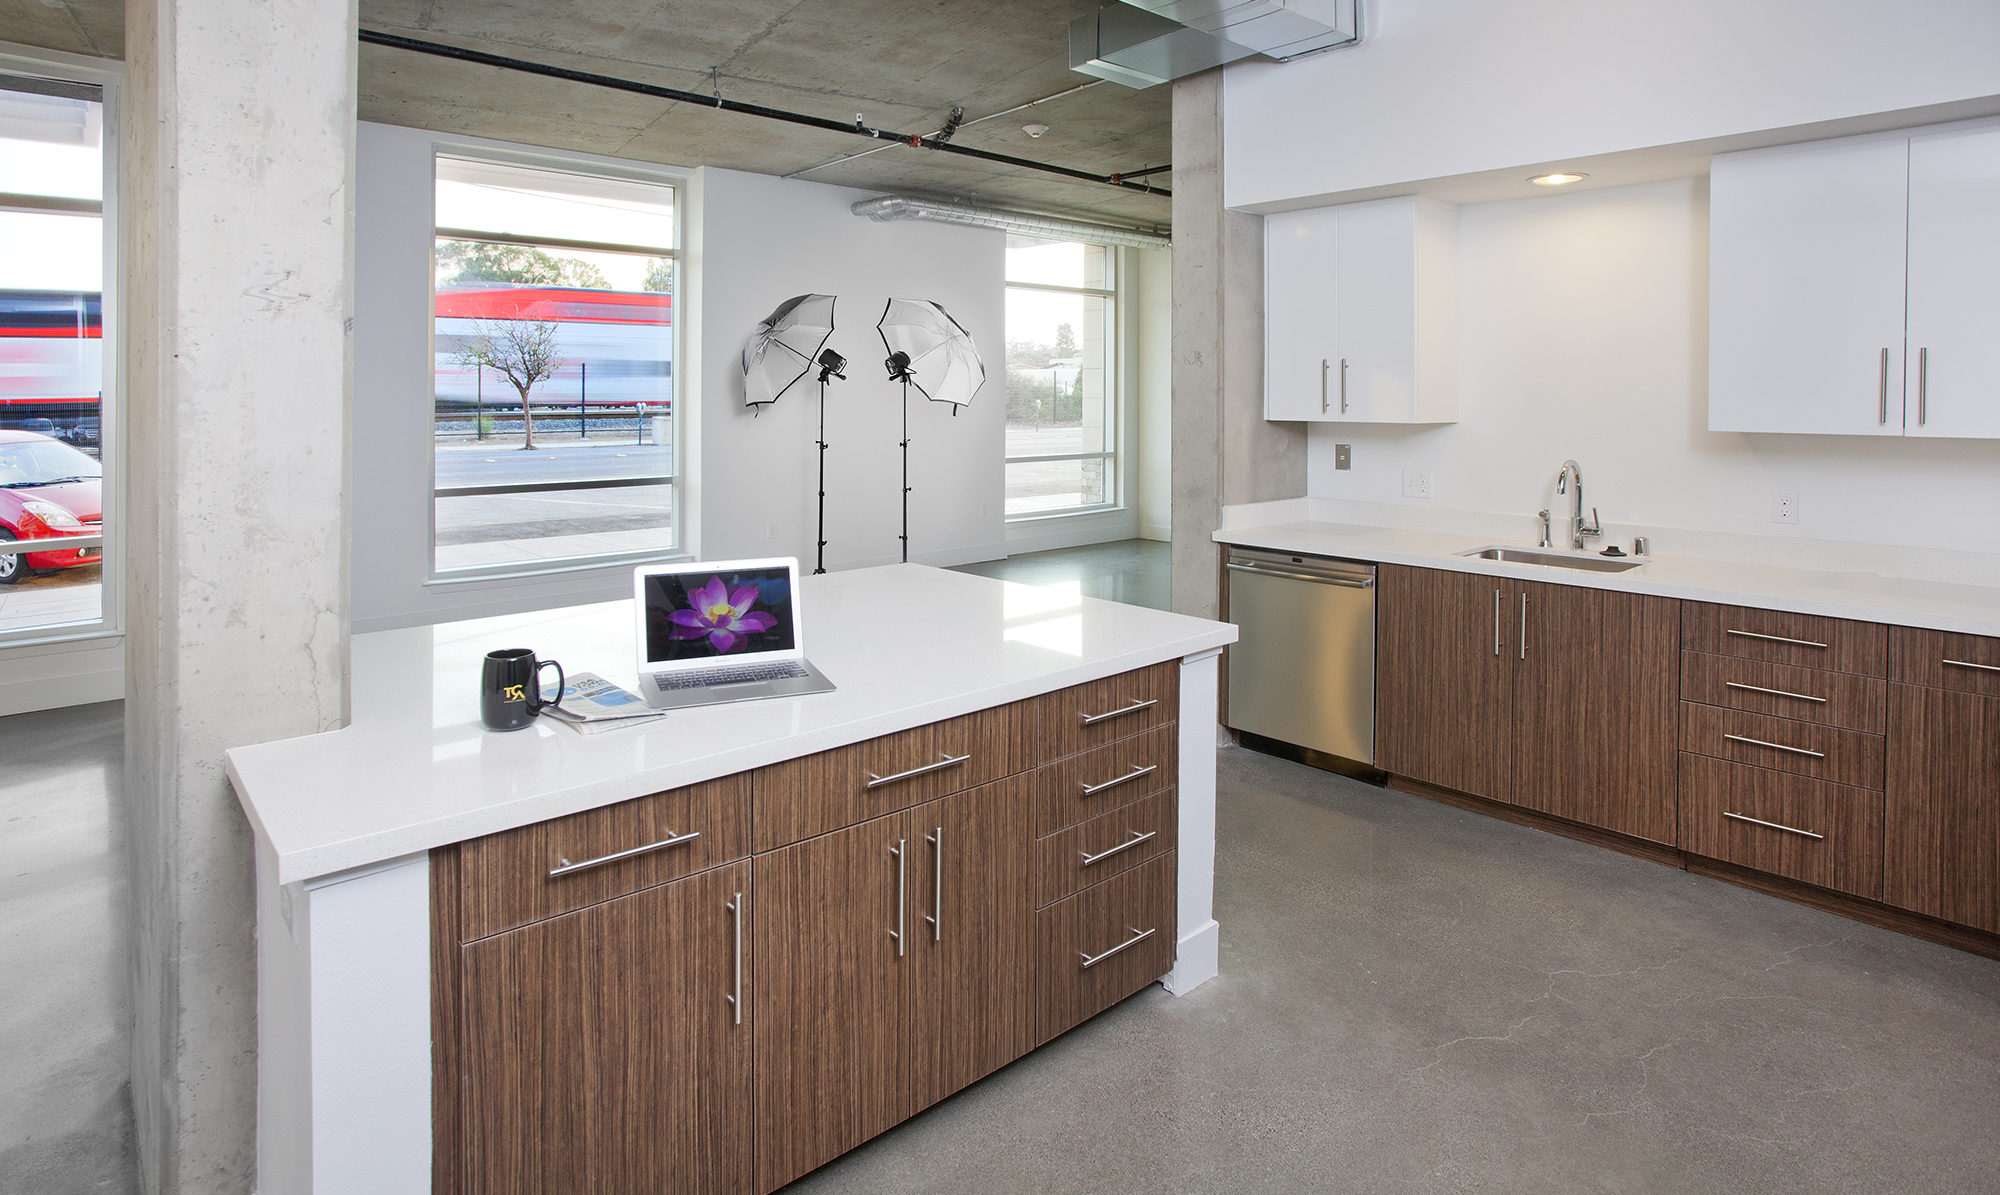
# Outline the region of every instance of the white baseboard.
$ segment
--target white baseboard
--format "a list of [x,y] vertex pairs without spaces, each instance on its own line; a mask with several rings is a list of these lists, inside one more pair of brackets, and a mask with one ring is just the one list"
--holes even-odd
[[1203,926],[1179,939],[1175,968],[1161,981],[1167,992],[1181,997],[1219,974],[1219,924],[1212,919]]
[[1168,524],[1142,522],[1140,526],[1138,536],[1143,539],[1164,542],[1171,542],[1171,528]]

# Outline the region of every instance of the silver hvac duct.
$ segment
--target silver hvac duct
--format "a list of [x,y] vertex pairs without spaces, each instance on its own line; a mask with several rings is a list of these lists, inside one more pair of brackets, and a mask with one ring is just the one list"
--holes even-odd
[[1164,249],[1171,247],[1170,236],[1104,225],[914,197],[888,195],[858,201],[851,206],[852,213],[879,222],[910,219],[992,228],[1023,235],[1133,248]]

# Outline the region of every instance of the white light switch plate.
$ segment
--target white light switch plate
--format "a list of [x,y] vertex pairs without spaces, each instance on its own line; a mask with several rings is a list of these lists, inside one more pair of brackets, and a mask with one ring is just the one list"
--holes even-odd
[[1403,469],[1403,496],[1411,498],[1428,499],[1432,498],[1432,475],[1429,469]]

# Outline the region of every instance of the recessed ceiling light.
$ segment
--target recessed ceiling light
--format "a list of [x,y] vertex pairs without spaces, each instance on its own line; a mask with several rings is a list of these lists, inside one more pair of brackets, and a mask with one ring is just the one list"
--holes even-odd
[[1022,126],[1022,131],[1032,138],[1038,139],[1050,130],[1050,126],[1042,123],[1030,123]]
[[1589,176],[1585,174],[1557,172],[1533,177],[1527,180],[1533,184],[1546,187],[1555,187],[1567,185],[1581,181]]

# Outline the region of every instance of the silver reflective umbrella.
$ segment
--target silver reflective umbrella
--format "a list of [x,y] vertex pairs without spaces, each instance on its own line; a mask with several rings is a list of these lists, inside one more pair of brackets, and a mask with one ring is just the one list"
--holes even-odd
[[786,300],[759,324],[741,352],[746,405],[756,407],[772,403],[810,371],[817,356],[833,330],[835,296],[809,293]]
[[954,416],[960,407],[969,403],[985,381],[984,365],[970,335],[943,307],[934,301],[891,298],[877,327],[891,361],[901,361],[891,369],[892,380],[904,380],[931,401],[952,404]]

